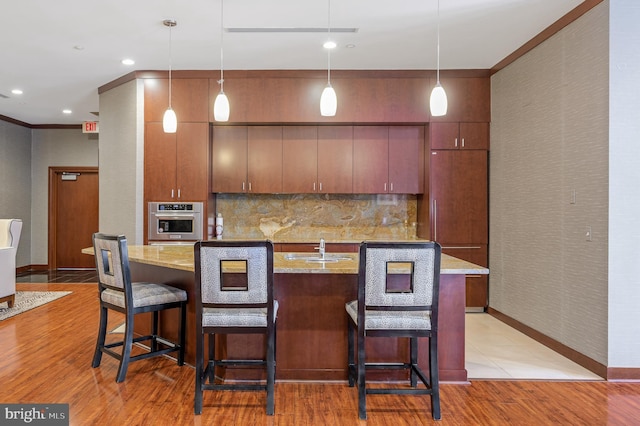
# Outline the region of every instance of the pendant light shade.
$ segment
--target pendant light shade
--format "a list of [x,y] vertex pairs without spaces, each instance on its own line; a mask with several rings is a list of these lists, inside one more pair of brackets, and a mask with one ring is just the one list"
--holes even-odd
[[[335,91],[331,85],[330,78],[330,51],[337,45],[329,40],[323,45],[327,50],[328,60],[327,75],[328,79],[327,84],[322,93],[320,101],[320,109],[321,115],[331,117],[336,115],[337,109],[337,96]],[[330,34],[330,9],[331,2],[328,0],[328,34]]]
[[177,117],[173,109],[170,106],[165,112],[163,118],[163,129],[165,133],[176,133],[177,127]]
[[337,109],[337,99],[336,92],[329,82],[324,89],[321,96],[320,104],[321,116],[335,116]]
[[220,79],[218,82],[220,85],[220,91],[215,100],[214,105],[214,120],[220,122],[225,122],[229,120],[230,110],[230,106],[229,101],[224,91],[223,62],[223,0],[221,0],[220,23],[220,38],[221,42],[220,49]]
[[221,91],[217,96],[214,103],[214,117],[215,121],[220,121],[224,122],[228,121],[230,112],[230,108],[229,101],[225,93],[221,89]]
[[172,43],[172,27],[177,26],[177,21],[168,19],[163,21],[163,24],[169,28],[169,107],[165,112],[163,118],[163,129],[165,133],[176,133],[177,127],[177,117],[171,106],[172,90],[172,57],[171,53]]
[[439,77],[440,67],[440,2],[438,0],[437,7],[437,79],[436,84],[431,93],[430,100],[430,111],[432,116],[444,116],[447,112],[448,103],[446,94],[444,88],[441,86]]
[[442,116],[446,115],[447,111],[448,103],[446,94],[444,90],[439,81],[433,89],[431,93],[430,100],[430,110],[432,116]]

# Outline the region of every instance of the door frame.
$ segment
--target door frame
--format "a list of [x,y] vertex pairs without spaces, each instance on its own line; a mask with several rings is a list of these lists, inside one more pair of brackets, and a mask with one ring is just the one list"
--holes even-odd
[[56,181],[56,176],[64,172],[75,173],[99,173],[98,167],[85,167],[79,166],[59,167],[49,166],[48,186],[49,188],[48,217],[48,269],[53,270],[57,269],[57,255],[56,251],[57,239],[57,209],[58,197]]

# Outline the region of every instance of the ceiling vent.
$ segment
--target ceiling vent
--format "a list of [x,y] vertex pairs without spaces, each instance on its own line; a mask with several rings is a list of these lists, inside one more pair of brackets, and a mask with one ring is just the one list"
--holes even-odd
[[[224,30],[229,33],[327,33],[327,28],[297,27],[229,27]],[[331,28],[330,33],[357,33],[359,29],[357,28]]]

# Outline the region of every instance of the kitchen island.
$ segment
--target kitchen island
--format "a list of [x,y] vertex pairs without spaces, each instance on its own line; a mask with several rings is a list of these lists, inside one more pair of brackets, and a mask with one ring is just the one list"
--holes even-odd
[[[303,260],[288,260],[283,252],[275,252],[274,257],[274,296],[279,302],[277,325],[276,377],[280,380],[301,380],[342,381],[347,379],[347,320],[344,304],[357,298],[358,253],[343,253],[344,260],[337,262],[307,262]],[[465,365],[465,274],[488,274],[486,268],[443,254],[441,264],[439,321],[439,359],[440,381],[467,382]],[[195,357],[194,255],[192,245],[184,246],[129,246],[129,257],[133,281],[163,282],[184,289],[188,294],[186,361],[193,364]],[[367,348],[368,359],[383,362],[406,358],[408,351],[408,339],[370,339]],[[221,344],[228,358],[260,355],[264,349],[261,336],[231,335]],[[172,337],[178,330],[178,317],[170,312],[161,319],[162,332]],[[422,339],[419,363],[426,366],[428,351],[427,340]],[[145,333],[149,325],[139,321],[136,326],[136,332]],[[229,371],[227,377],[242,378],[246,371]]]

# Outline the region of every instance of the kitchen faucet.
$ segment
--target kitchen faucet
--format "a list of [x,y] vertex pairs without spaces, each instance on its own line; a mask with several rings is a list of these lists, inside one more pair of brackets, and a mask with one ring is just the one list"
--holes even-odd
[[325,242],[324,238],[321,238],[320,240],[319,247],[314,247],[314,249],[319,250],[319,254],[321,259],[324,259],[325,257]]

